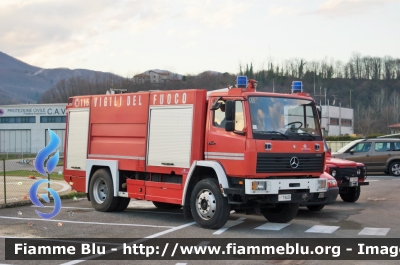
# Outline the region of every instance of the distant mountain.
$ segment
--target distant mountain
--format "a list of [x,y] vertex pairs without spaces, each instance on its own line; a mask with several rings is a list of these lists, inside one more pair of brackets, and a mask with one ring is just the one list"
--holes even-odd
[[110,75],[110,73],[81,69],[72,70],[67,68],[46,69],[30,65],[23,62],[4,53],[0,52],[0,104],[36,103],[39,98],[40,94],[48,90],[59,81],[63,79],[67,79],[73,77],[92,77],[96,75]]

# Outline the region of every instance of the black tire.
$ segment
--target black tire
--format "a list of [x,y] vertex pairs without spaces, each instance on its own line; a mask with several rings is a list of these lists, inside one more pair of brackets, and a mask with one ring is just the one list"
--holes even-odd
[[195,185],[191,194],[191,210],[193,218],[200,227],[212,229],[218,229],[225,225],[229,217],[230,213],[230,206],[228,203],[228,199],[222,195],[218,185],[218,181],[215,179],[208,178],[202,180]]
[[157,202],[153,201],[153,204],[159,209],[178,209],[182,208],[182,206],[178,204],[165,203],[161,202]]
[[352,202],[350,203],[356,202],[359,198],[361,191],[360,187],[350,187],[352,188],[347,188],[349,189],[347,193],[340,193],[340,197],[341,197],[343,201],[348,202]]
[[119,201],[120,197],[114,197],[113,190],[113,183],[110,172],[105,169],[98,169],[93,175],[90,182],[89,191],[92,207],[98,211],[104,212],[108,212],[113,211],[117,208]]
[[130,198],[120,197],[119,200],[119,202],[115,210],[113,211],[120,212],[121,212],[125,210],[128,206],[131,200]]
[[306,207],[311,211],[319,211],[323,209],[325,205],[321,204],[323,205],[312,205]]
[[389,172],[392,176],[396,177],[400,177],[400,161],[394,161],[390,163],[389,168]]
[[297,203],[279,203],[281,204],[276,204],[274,208],[261,208],[261,212],[268,221],[278,223],[286,223],[292,220],[297,214],[299,208],[299,204]]

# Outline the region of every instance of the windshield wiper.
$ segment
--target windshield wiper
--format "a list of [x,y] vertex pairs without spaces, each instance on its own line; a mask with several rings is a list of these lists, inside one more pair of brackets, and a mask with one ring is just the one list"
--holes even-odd
[[286,138],[287,139],[288,139],[290,138],[286,135],[280,132],[276,131],[257,131],[257,133],[268,134],[277,134]]
[[312,138],[314,141],[316,139],[315,136],[312,135],[306,132],[297,133],[300,135],[308,136]]

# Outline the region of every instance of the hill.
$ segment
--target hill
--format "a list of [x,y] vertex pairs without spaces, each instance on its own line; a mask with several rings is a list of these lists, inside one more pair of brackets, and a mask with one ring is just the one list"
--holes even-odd
[[61,80],[76,77],[92,78],[98,76],[113,75],[113,74],[102,72],[83,69],[76,69],[72,70],[67,68],[46,69],[30,65],[23,62],[4,53],[0,52],[0,104],[36,103],[42,93],[48,90]]

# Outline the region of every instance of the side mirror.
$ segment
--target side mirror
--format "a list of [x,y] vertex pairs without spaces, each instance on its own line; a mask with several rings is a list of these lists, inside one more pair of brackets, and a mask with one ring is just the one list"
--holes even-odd
[[234,101],[230,100],[228,100],[227,102],[226,100],[225,107],[225,120],[228,121],[232,121],[233,123],[234,117],[234,112],[235,110],[234,105]]
[[355,151],[356,150],[352,149],[348,152],[353,155]]
[[226,120],[225,125],[225,130],[228,131],[234,131],[234,121],[230,120]]
[[317,105],[317,110],[319,118],[320,123],[321,122],[322,114],[322,106],[318,105]]

